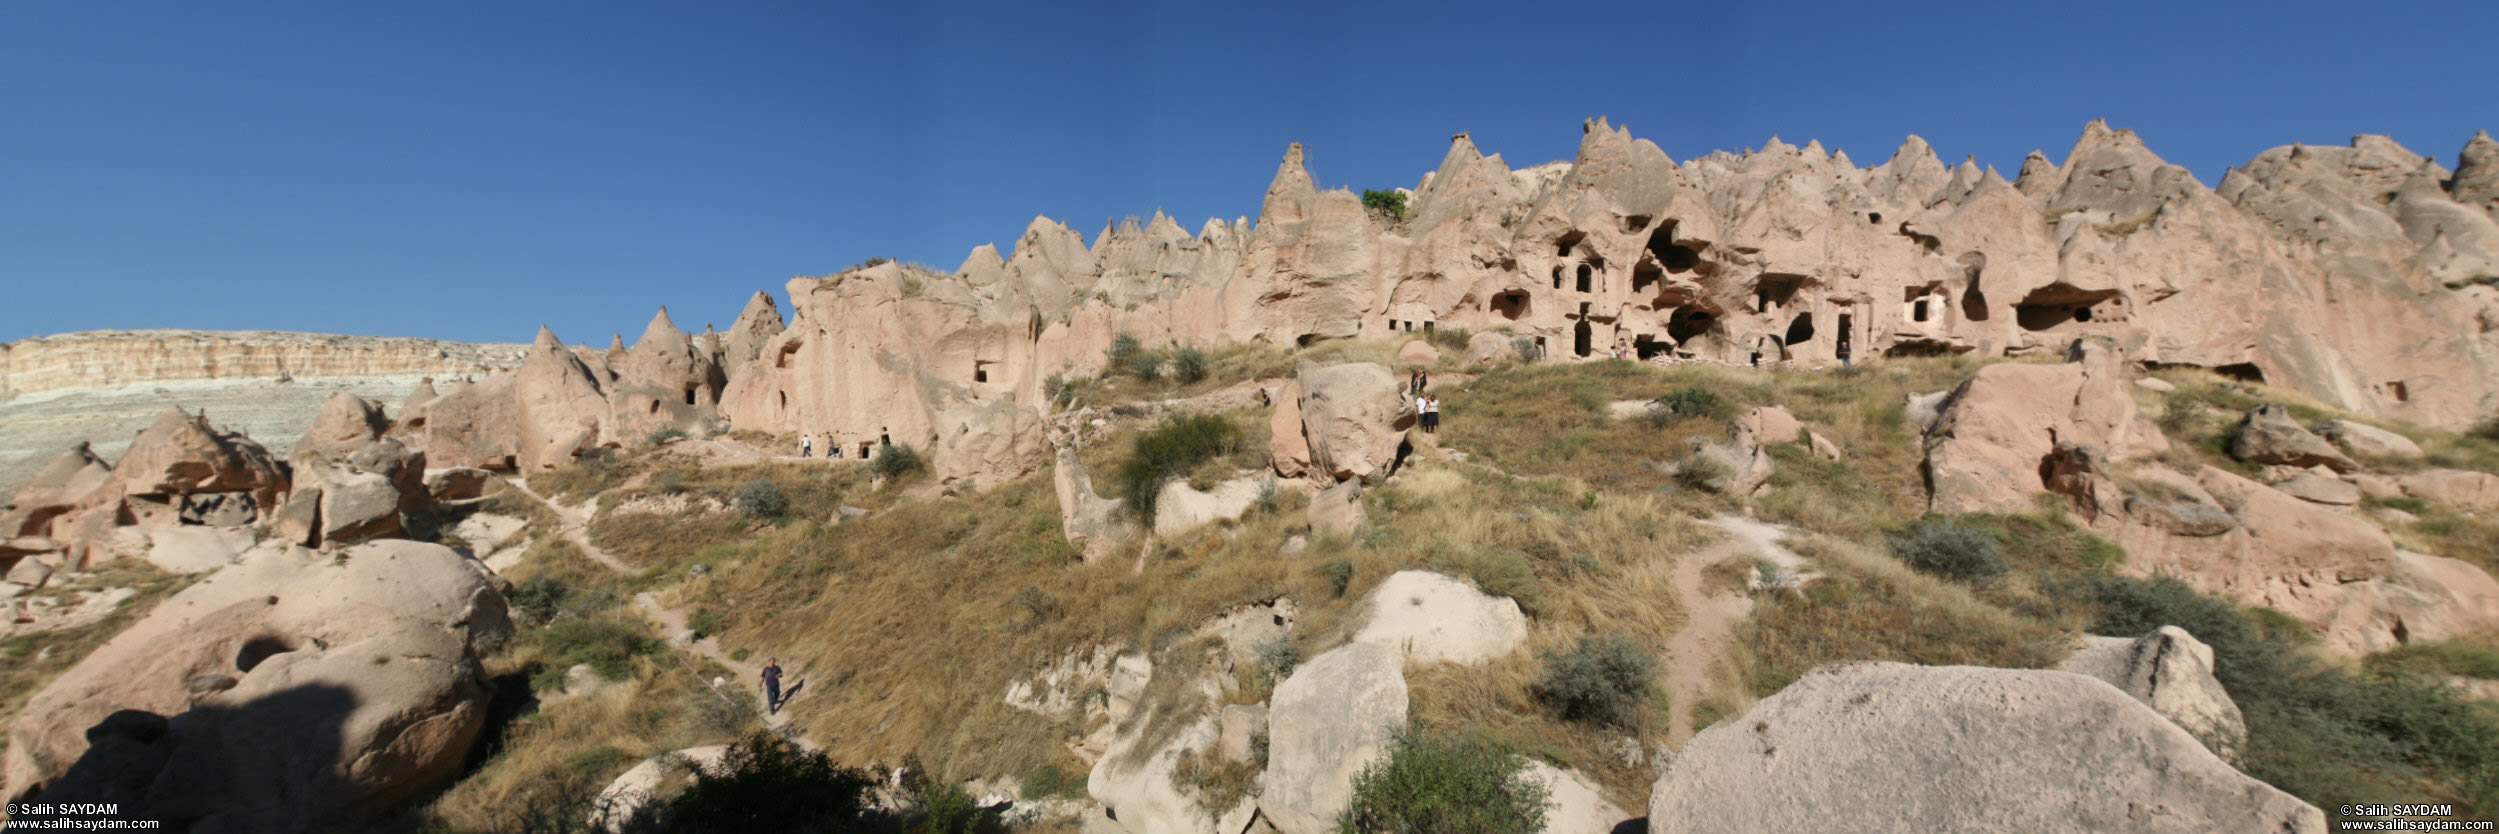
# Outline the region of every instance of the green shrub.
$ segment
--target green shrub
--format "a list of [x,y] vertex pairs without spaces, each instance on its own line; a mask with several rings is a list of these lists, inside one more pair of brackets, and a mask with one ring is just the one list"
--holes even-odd
[[1737,405],[1709,389],[1698,387],[1683,387],[1655,398],[1654,403],[1670,415],[1678,419],[1703,418],[1723,420],[1732,418],[1736,415]]
[[695,695],[696,720],[703,726],[719,733],[730,735],[740,734],[757,725],[762,720],[755,700],[736,687],[728,687],[723,690],[704,689]]
[[1354,573],[1354,566],[1350,559],[1340,559],[1322,566],[1319,571],[1328,579],[1334,597],[1341,598],[1347,591]]
[[684,475],[680,472],[671,471],[661,473],[654,479],[653,489],[664,495],[679,495],[686,491]]
[[666,425],[653,430],[647,434],[645,440],[648,445],[657,446],[666,444],[672,441],[685,438],[687,434],[683,429],[673,425]]
[[893,479],[925,469],[924,461],[914,448],[906,444],[887,444],[882,446],[871,462],[871,471],[878,476]]
[[1255,647],[1259,660],[1259,674],[1263,680],[1271,683],[1283,680],[1291,674],[1301,661],[1299,649],[1286,635],[1278,634],[1260,641]]
[[2472,437],[2490,441],[2499,442],[2499,413],[2494,415],[2476,424],[2467,434]]
[[1107,367],[1114,369],[1124,368],[1133,356],[1143,350],[1140,343],[1133,335],[1123,332],[1115,335],[1106,353]]
[[544,668],[549,679],[534,681],[539,689],[551,688],[547,684],[560,685],[563,674],[574,665],[587,664],[604,679],[622,680],[631,674],[633,657],[661,655],[666,652],[666,643],[647,634],[638,626],[607,619],[570,619],[554,623],[536,633],[536,641],[550,660]]
[[787,512],[788,506],[786,497],[780,487],[769,479],[757,478],[740,487],[735,494],[735,503],[742,512],[751,517],[759,519],[770,519],[779,517]]
[[1516,552],[1494,550],[1479,552],[1464,560],[1464,568],[1480,589],[1487,594],[1510,597],[1531,613],[1539,608],[1541,585],[1533,566],[1526,557]]
[[1061,374],[1053,374],[1044,380],[1044,393],[1046,398],[1060,408],[1070,407],[1080,395],[1091,380],[1084,377],[1071,378]]
[[608,447],[596,447],[580,451],[576,456],[576,464],[595,479],[605,480],[618,472],[619,462],[616,450]]
[[525,625],[542,625],[553,621],[561,611],[563,605],[572,590],[562,582],[552,577],[541,575],[519,584],[507,598],[510,611],[520,614]]
[[1481,832],[1534,832],[1544,829],[1549,789],[1527,774],[1528,761],[1516,752],[1482,738],[1427,730],[1402,733],[1388,759],[1366,767],[1354,778],[1351,804],[1340,819],[1339,830],[1361,834],[1477,834]]
[[1543,654],[1544,670],[1535,685],[1538,696],[1567,720],[1626,729],[1637,727],[1645,704],[1654,696],[1655,658],[1622,635],[1582,636],[1575,648],[1567,652]]
[[2486,680],[2499,680],[2499,649],[2477,644],[2449,640],[2445,641],[2416,641],[2370,657],[2369,664],[2372,668],[2403,669],[2432,674],[2444,674]]
[[1362,195],[1363,205],[1367,208],[1381,213],[1393,219],[1404,219],[1407,211],[1407,198],[1404,193],[1394,190],[1382,190],[1366,189]]
[[2373,499],[2376,504],[2419,516],[2427,514],[2431,509],[2427,501],[2419,498],[2407,496],[2396,496],[2383,498]]
[[688,626],[698,639],[718,634],[726,617],[722,612],[706,608],[698,611],[689,621]]
[[1174,419],[1137,437],[1130,456],[1122,465],[1119,474],[1127,508],[1140,523],[1151,525],[1159,492],[1166,482],[1236,448],[1239,442],[1238,431],[1229,420],[1214,415],[1192,415]]
[[1053,765],[1044,765],[1026,776],[1021,785],[1021,797],[1028,801],[1055,798],[1083,799],[1087,797],[1088,773],[1080,772],[1070,775]]
[[1511,345],[1514,353],[1520,361],[1529,362],[1536,361],[1539,357],[1540,351],[1534,340],[1528,337],[1519,337],[1512,340]]
[[1892,537],[1889,542],[1892,552],[1918,571],[1966,582],[1982,583],[1994,580],[2010,570],[2010,563],[2002,554],[1997,539],[1986,531],[1937,518],[1921,519],[1907,535]]
[[1678,465],[1673,474],[1674,481],[1684,488],[1703,491],[1715,491],[1724,487],[1732,475],[1727,467],[1716,459],[1705,455],[1694,455]]
[[1442,349],[1453,351],[1464,351],[1470,346],[1472,334],[1469,329],[1462,327],[1438,327],[1427,332],[1427,340]]
[[1131,353],[1119,367],[1131,376],[1143,381],[1155,381],[1160,380],[1167,357],[1159,351],[1139,350]]
[[1191,384],[1204,380],[1209,374],[1208,361],[1204,352],[1194,347],[1178,349],[1171,357],[1173,377],[1182,384]]
[[731,746],[719,767],[697,771],[691,785],[675,798],[648,806],[625,829],[630,832],[661,831],[695,834],[770,831],[854,830],[862,812],[866,795],[876,782],[866,773],[838,766],[822,752],[808,751],[768,731],[756,730]]

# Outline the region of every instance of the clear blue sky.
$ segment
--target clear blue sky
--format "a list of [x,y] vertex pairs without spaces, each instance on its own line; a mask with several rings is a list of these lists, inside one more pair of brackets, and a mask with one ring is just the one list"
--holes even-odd
[[573,343],[634,334],[661,303],[687,328],[728,324],[750,292],[882,254],[952,270],[973,245],[1011,242],[1036,213],[1064,220],[1091,239],[1107,218],[1167,210],[1193,231],[1209,216],[1251,216],[1287,142],[1302,141],[1322,185],[1411,186],[1461,130],[1517,167],[1570,157],[1584,118],[1604,114],[1677,157],[1815,138],[1872,165],[1917,132],[1951,162],[1968,153],[2011,174],[2033,147],[2060,159],[2089,118],[2109,118],[2207,182],[2268,146],[2385,133],[2448,164],[2475,129],[2499,129],[2489,38],[2499,25],[2493,0],[2405,3],[2386,11],[2343,3],[1845,4],[1754,3],[1579,5],[1120,3],[1081,9],[1049,4],[577,2],[26,2],[0,3],[0,339],[104,327],[266,328],[524,342],[542,320]]

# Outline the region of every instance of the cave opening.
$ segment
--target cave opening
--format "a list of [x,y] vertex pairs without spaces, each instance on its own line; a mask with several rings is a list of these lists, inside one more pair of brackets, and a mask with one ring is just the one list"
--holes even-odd
[[1692,270],[1699,263],[1699,252],[1692,247],[1674,243],[1673,236],[1679,226],[1679,221],[1669,220],[1657,228],[1650,236],[1646,248],[1668,272],[1681,273]]
[[1583,319],[1577,323],[1574,329],[1574,351],[1577,356],[1586,357],[1592,353],[1592,329],[1589,323]]
[[2038,331],[2050,329],[2071,321],[2090,322],[2095,317],[2094,306],[2119,296],[2116,290],[2082,290],[2063,284],[2053,284],[2031,292],[2014,305],[2017,323],[2025,330]]
[[1578,292],[1585,293],[1592,292],[1592,283],[1593,269],[1589,264],[1583,263],[1576,268],[1576,288]]
[[1792,319],[1786,330],[1783,344],[1791,346],[1810,341],[1815,333],[1812,313],[1808,311],[1799,314]]
[[1586,236],[1584,232],[1574,231],[1564,235],[1557,240],[1557,257],[1569,257],[1577,245],[1584,240]]
[[1519,289],[1494,295],[1490,302],[1490,311],[1512,321],[1520,320],[1528,311],[1530,306],[1529,294]]
[[1687,306],[1678,308],[1669,315],[1667,333],[1670,340],[1679,345],[1689,346],[1696,340],[1713,331],[1717,325],[1715,314],[1695,307]]

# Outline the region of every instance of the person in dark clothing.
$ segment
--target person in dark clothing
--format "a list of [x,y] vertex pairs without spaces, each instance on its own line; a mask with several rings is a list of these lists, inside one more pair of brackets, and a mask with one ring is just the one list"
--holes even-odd
[[781,703],[781,692],[780,681],[782,670],[776,658],[772,658],[761,671],[761,676],[767,695],[768,709],[776,714]]

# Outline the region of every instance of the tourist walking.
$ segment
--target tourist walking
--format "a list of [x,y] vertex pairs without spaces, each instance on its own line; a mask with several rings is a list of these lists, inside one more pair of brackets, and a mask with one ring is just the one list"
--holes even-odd
[[781,702],[781,692],[780,681],[783,672],[776,658],[772,658],[761,671],[761,677],[767,696],[768,710],[776,714]]
[[811,457],[812,449],[812,439],[810,435],[802,434],[800,445],[802,458],[807,458]]

